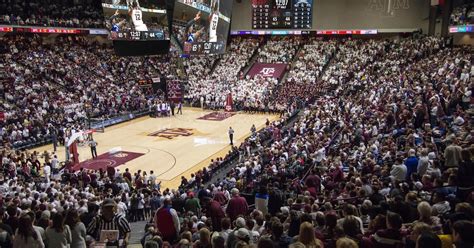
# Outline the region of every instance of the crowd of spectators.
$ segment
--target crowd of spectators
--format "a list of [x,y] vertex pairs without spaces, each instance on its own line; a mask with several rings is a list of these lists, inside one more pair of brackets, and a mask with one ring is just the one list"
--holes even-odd
[[284,63],[288,64],[291,63],[299,48],[302,43],[302,38],[295,36],[283,36],[285,37],[272,36],[266,43],[263,47],[259,48],[258,53],[257,61],[260,63]]
[[[122,172],[110,167],[105,171],[58,172],[58,161],[46,152],[42,155],[6,149],[1,155],[3,171],[0,181],[0,240],[2,247],[24,247],[26,243],[42,247],[85,247],[86,243],[99,239],[102,229],[118,229],[120,239],[127,243],[131,232],[129,221],[150,220],[141,243],[146,247],[164,247],[167,243],[180,247],[341,247],[456,247],[473,247],[474,168],[472,163],[474,134],[472,130],[474,71],[472,47],[447,47],[443,39],[426,37],[395,40],[367,40],[347,39],[327,42],[329,52],[335,47],[331,61],[319,74],[320,79],[294,78],[295,83],[328,90],[296,93],[306,105],[299,116],[292,120],[290,116],[296,107],[294,103],[289,105],[279,121],[268,122],[262,131],[256,132],[238,147],[234,147],[225,158],[220,158],[188,178],[183,177],[179,189],[162,189],[153,172]],[[114,108],[128,110],[134,106],[147,106],[146,94],[127,83],[132,75],[158,73],[162,70],[155,58],[125,60],[116,58],[85,41],[59,38],[67,49],[62,50],[42,43],[36,38],[12,37],[9,55],[2,57],[10,67],[6,70],[14,80],[11,85],[33,90],[29,93],[4,87],[7,102],[3,107],[13,113],[8,118],[16,117],[17,113],[25,112],[21,120],[10,123],[3,130],[4,137],[10,135],[17,125],[28,125],[33,117],[40,127],[53,120],[62,120],[61,114],[54,111],[64,103],[96,106],[98,115],[106,115]],[[307,57],[296,53],[302,40],[297,39],[292,46],[283,45],[296,54],[287,57],[262,49],[264,58],[276,62],[305,61]],[[197,80],[207,76],[203,71],[211,65],[206,59],[197,58],[187,62],[186,66]],[[252,81],[252,85],[278,84],[267,79],[240,78],[235,84]],[[74,106],[68,117],[73,120],[86,112],[83,106]],[[222,177],[218,176],[231,161],[237,161]],[[304,48],[301,53],[310,56],[311,52]],[[95,83],[94,92],[88,92],[88,88]],[[243,51],[237,44],[232,49]],[[292,43],[283,38],[281,43]],[[101,91],[105,84],[110,87]],[[272,46],[281,46],[272,41]]]
[[313,99],[322,93],[323,88],[319,86],[315,87],[318,81],[320,81],[321,74],[336,52],[336,45],[339,45],[337,40],[324,41],[319,38],[310,38],[304,43],[303,47],[296,56],[295,61],[291,66],[286,78],[277,89],[272,100],[276,105],[283,105],[288,102],[297,101],[295,102],[301,101],[310,102],[310,98]]
[[[216,67],[212,70],[212,66],[216,61],[209,58],[192,58],[187,62],[187,73],[189,77],[189,86],[186,97],[193,106],[198,106],[206,108],[221,109],[225,107],[227,95],[231,92],[236,109],[254,112],[256,111],[269,112],[281,112],[287,110],[288,105],[287,101],[272,101],[277,96],[274,89],[278,89],[279,83],[278,79],[262,77],[258,75],[254,78],[244,75],[244,69],[249,69],[249,63],[253,56],[256,56],[256,62],[267,63],[286,63],[291,64],[300,46],[303,42],[301,38],[295,37],[272,37],[267,40],[260,38],[244,38],[239,37],[233,38],[228,52],[217,62]],[[312,54],[304,57],[305,62],[313,61],[314,67],[319,66],[329,59],[321,50],[321,54],[325,58],[320,58],[319,54]],[[307,50],[302,52],[308,51],[315,47],[310,44],[311,40],[308,44]],[[304,63],[298,59],[298,65]],[[296,70],[293,76],[297,77]],[[305,71],[310,71],[309,68]]]
[[337,40],[324,41],[319,38],[310,38],[303,46],[303,47],[300,51],[296,56],[296,61],[292,66],[288,73],[287,80],[289,82],[303,82],[307,83],[311,82],[315,83],[322,73],[324,68],[329,62],[336,50]]
[[220,62],[217,66],[213,72],[212,77],[217,79],[218,81],[233,82],[237,80],[242,78],[242,69],[243,69],[249,66],[250,59],[254,54],[262,42],[262,38],[247,38],[237,37],[233,38],[229,48],[229,53],[224,54],[220,60]]
[[104,28],[104,20],[100,1],[84,0],[48,0],[34,1],[4,0],[0,2],[0,24],[17,25],[63,27],[86,28]]
[[[212,185],[203,188],[196,184],[194,189],[164,196],[163,207],[156,214],[153,225],[144,239],[159,242],[178,242],[180,247],[187,245],[221,247],[245,247],[252,245],[263,247],[311,246],[318,247],[425,247],[430,243],[437,247],[471,247],[474,243],[470,234],[473,230],[473,180],[471,119],[472,115],[472,48],[446,48],[443,40],[434,38],[396,40],[346,41],[348,47],[361,49],[340,48],[343,53],[336,60],[339,67],[347,72],[347,77],[337,73],[335,68],[322,83],[334,85],[335,89],[305,109],[303,115],[288,127],[270,123],[264,130],[270,134],[271,142],[257,139],[245,145],[237,166],[233,167],[224,178],[217,178]],[[162,221],[167,215],[164,209],[173,209],[177,216],[184,217],[184,221]],[[249,202],[254,203],[255,210],[249,209]],[[335,83],[331,77],[341,77]]]
[[461,25],[474,24],[474,4],[470,3],[469,5],[469,3],[453,8],[451,15],[450,22],[451,20],[451,25]]
[[216,61],[205,58],[192,58],[186,63],[194,66],[188,66],[189,86],[187,98],[196,105],[214,109],[221,109],[225,107],[227,94],[231,93],[237,109],[258,110],[265,110],[266,104],[268,97],[272,95],[272,90],[278,82],[272,78],[251,78],[243,75],[243,69],[248,67],[251,57],[256,53],[259,46],[263,42],[261,38],[233,38],[229,47],[229,51],[218,60],[215,68],[211,71],[210,65]]
[[1,107],[6,119],[2,127],[1,138],[3,143],[8,143],[17,148],[44,141],[52,136],[56,136],[58,140],[63,139],[64,129],[76,126],[76,130],[86,128],[83,124],[87,118],[100,118],[105,119],[135,111],[147,109],[157,95],[153,94],[152,89],[140,87],[141,82],[149,82],[154,77],[172,75],[175,68],[169,61],[169,57],[145,57],[121,58],[114,55],[111,47],[90,41],[85,38],[74,36],[58,37],[54,43],[47,43],[39,36],[4,36],[1,41],[6,43],[9,51],[1,56],[2,62],[5,66],[6,82],[2,92],[4,99]]

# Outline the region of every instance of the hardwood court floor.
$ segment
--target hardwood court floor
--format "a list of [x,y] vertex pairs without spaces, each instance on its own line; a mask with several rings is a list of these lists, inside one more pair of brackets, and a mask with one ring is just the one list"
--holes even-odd
[[[104,133],[95,133],[94,138],[98,143],[97,151],[99,155],[108,152],[111,148],[119,147],[124,151],[142,153],[146,154],[118,167],[122,173],[128,167],[132,173],[140,170],[148,172],[152,169],[162,183],[162,188],[178,188],[182,174],[187,177],[194,172],[208,165],[210,160],[223,156],[230,150],[229,140],[227,132],[230,125],[234,130],[234,144],[240,144],[250,133],[250,129],[253,123],[258,129],[264,126],[267,118],[271,121],[276,120],[277,116],[270,115],[238,113],[221,121],[197,119],[212,112],[194,108],[185,108],[181,116],[157,118],[144,117],[128,122],[107,128]],[[80,162],[91,158],[90,148],[86,146],[78,148]],[[58,158],[62,161],[65,156],[64,147],[60,147],[57,152]],[[41,153],[45,150],[52,151],[52,145],[33,149]]]

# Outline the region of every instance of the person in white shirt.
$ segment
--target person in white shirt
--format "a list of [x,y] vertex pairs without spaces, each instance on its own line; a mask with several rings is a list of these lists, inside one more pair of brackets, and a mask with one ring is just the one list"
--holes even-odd
[[448,201],[446,201],[446,195],[443,195],[445,194],[439,192],[435,192],[433,196],[433,202],[435,203],[432,207],[434,216],[435,215],[440,215],[440,216],[444,215],[450,211],[451,209],[450,205]]
[[117,214],[121,215],[126,216],[127,206],[120,198],[116,198],[115,201],[117,204]]
[[146,25],[143,21],[143,14],[138,2],[138,0],[135,0],[132,4],[132,5],[129,11],[129,14],[131,18],[135,28],[135,31],[139,31],[144,32],[148,31],[148,29]]
[[54,155],[51,161],[51,169],[54,174],[55,170],[58,168],[59,161],[57,157],[57,155]]
[[51,169],[50,165],[49,164],[45,164],[45,166],[43,168],[43,172],[46,180],[48,184],[50,183]]
[[155,175],[153,170],[151,170],[150,173],[148,180],[150,181],[152,186],[154,186],[156,183],[156,179],[157,179],[156,175]]
[[428,151],[427,149],[423,149],[421,152],[421,156],[418,162],[417,171],[417,173],[421,176],[423,176],[427,171],[430,163],[428,155]]
[[210,21],[209,30],[209,42],[216,42],[218,41],[217,30],[219,19],[219,0],[213,0],[211,3],[211,7],[212,11],[209,17]]
[[392,168],[390,172],[390,177],[391,175],[392,180],[404,181],[406,179],[407,171],[407,167],[403,164],[403,160],[401,158],[397,158],[396,160],[396,164],[392,166]]

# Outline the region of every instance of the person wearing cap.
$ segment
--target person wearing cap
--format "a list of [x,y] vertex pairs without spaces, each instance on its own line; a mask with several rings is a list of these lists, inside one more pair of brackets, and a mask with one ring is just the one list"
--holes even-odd
[[186,199],[185,204],[185,211],[188,212],[192,212],[192,213],[197,215],[200,216],[201,212],[201,206],[198,199],[194,197],[194,193],[193,192],[189,192],[188,195],[188,199]]
[[171,200],[168,196],[164,201],[162,207],[157,210],[154,217],[154,221],[155,227],[161,234],[164,241],[172,242],[177,239],[180,231],[180,224],[178,216],[176,210],[172,208],[172,204]]
[[248,206],[247,202],[245,198],[239,195],[239,191],[236,187],[231,190],[232,197],[229,201],[226,211],[227,215],[232,219],[230,220],[234,220],[240,215],[246,215],[248,211]]
[[119,239],[122,239],[125,247],[128,243],[131,230],[130,225],[128,221],[125,216],[116,213],[116,204],[114,199],[108,198],[102,202],[101,213],[95,217],[93,219],[89,224],[87,230],[87,234],[92,236],[95,240],[99,240],[100,236],[102,230],[119,230]]

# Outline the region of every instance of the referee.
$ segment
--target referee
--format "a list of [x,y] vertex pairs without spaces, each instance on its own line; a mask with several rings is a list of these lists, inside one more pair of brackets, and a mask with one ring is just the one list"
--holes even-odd
[[[102,210],[100,214],[93,218],[87,229],[87,234],[92,236],[96,241],[100,240],[101,231],[106,230],[119,230],[119,240],[122,239],[123,243],[122,247],[127,247],[131,230],[130,225],[128,221],[125,216],[116,213],[116,204],[114,200],[110,198],[108,198],[103,201],[101,210]],[[116,243],[111,245],[118,245],[116,241]]]
[[97,158],[97,146],[98,144],[92,137],[89,143],[91,150],[92,157],[93,159]]
[[234,131],[231,126],[230,128],[229,126],[229,128],[228,132],[230,141],[230,145],[233,145],[233,137]]

